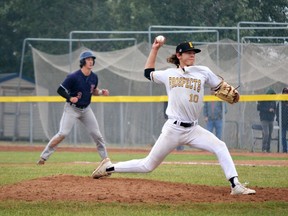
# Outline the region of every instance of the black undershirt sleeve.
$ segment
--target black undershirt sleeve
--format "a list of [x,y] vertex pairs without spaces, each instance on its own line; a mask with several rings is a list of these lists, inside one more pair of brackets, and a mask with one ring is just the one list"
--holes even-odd
[[58,94],[63,97],[67,99],[68,100],[70,100],[71,97],[62,86],[59,86],[58,90],[57,91]]
[[155,68],[146,68],[144,71],[144,75],[147,79],[151,80],[150,76],[151,72],[155,71]]

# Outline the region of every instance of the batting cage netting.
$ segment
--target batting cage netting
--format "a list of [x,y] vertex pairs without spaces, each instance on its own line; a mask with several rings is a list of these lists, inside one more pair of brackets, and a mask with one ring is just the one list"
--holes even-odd
[[[248,44],[242,44],[229,40],[222,40],[217,43],[212,43],[196,46],[203,51],[196,55],[196,64],[208,66],[214,73],[218,74],[235,87],[240,86],[239,90],[243,95],[260,94],[265,94],[267,89],[271,87],[278,93],[287,85],[288,45]],[[136,147],[154,144],[161,131],[162,126],[165,121],[165,102],[134,103],[112,102],[107,103],[98,102],[90,104],[99,123],[100,129],[107,143],[112,146]],[[99,52],[93,50],[97,58],[93,71],[99,76],[99,88],[108,88],[111,96],[135,96],[166,95],[164,86],[151,83],[143,76],[144,66],[151,47],[148,43],[144,42],[121,50],[105,52]],[[52,55],[33,48],[33,57],[37,96],[57,96],[57,89],[68,73],[79,70],[79,54],[90,47],[82,47],[72,52],[62,55]],[[228,112],[225,114],[223,139],[230,148],[244,148],[252,143],[251,128],[252,122],[259,122],[259,117],[256,107],[256,101],[251,102],[243,102],[233,105],[227,105]],[[38,104],[42,128],[47,139],[51,138],[58,131],[64,103],[43,103]],[[84,143],[92,143],[89,136],[83,127],[79,122],[65,142]],[[165,59],[175,52],[175,46],[165,45],[160,49],[155,69],[164,69],[173,65],[167,63]],[[199,124],[205,127],[202,113],[200,113]],[[206,94],[210,92],[207,87]]]

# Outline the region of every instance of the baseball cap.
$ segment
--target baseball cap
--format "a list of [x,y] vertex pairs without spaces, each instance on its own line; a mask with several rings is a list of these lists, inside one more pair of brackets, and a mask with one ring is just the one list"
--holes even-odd
[[196,53],[202,52],[201,51],[200,49],[196,49],[193,44],[192,42],[182,42],[184,43],[179,43],[181,44],[177,45],[176,49],[176,53],[181,53],[189,51],[194,51]]
[[287,94],[288,94],[288,88],[286,86],[284,89],[283,87],[282,93]]
[[271,88],[269,88],[266,92],[266,94],[276,94],[276,92]]

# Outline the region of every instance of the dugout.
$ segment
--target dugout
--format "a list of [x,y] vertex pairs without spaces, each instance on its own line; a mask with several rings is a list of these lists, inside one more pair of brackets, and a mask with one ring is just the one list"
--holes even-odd
[[[45,136],[41,125],[39,113],[37,109],[35,103],[0,103],[0,140],[19,141],[30,141],[32,134],[34,140],[45,140]],[[20,78],[18,73],[11,73],[7,74],[0,74],[0,96],[13,96],[17,95],[22,96],[36,96],[35,84],[34,82],[24,77]]]

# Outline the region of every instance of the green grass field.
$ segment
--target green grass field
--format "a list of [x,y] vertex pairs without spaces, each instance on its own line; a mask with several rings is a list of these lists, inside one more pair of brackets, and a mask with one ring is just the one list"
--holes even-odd
[[[6,201],[0,201],[0,216],[13,215],[13,216],[22,215],[79,215],[83,216],[94,215],[135,215],[139,216],[144,215],[198,215],[259,215],[263,216],[268,215],[288,215],[288,202],[274,202],[269,201],[259,203],[255,202],[249,203],[194,203],[174,205],[172,204],[140,204],[118,203],[78,202],[65,201],[61,202],[55,201],[44,202],[36,201],[27,202],[21,201],[10,200]],[[39,156],[40,152],[12,152],[0,152],[0,186],[4,186],[23,181],[51,175],[64,174],[80,176],[89,176],[99,160],[99,156],[94,152],[56,152],[45,166],[36,166],[35,163]],[[195,165],[163,164],[150,174],[113,174],[113,177],[124,177],[157,180],[173,182],[217,186],[228,186],[220,166],[214,165]],[[249,181],[251,186],[264,187],[273,187],[288,188],[288,171],[287,166],[237,166],[237,170],[241,181]],[[214,155],[172,154],[166,158],[165,162],[171,162],[180,161],[184,162],[191,161],[195,162],[200,161],[215,161],[216,159]],[[128,153],[123,152],[117,153],[111,152],[110,157],[113,162],[145,157],[146,153]],[[287,160],[287,157],[253,156],[233,156],[234,161],[256,160],[268,160],[272,161]],[[177,175],[171,175],[171,172],[177,172]],[[96,163],[83,163],[88,161]]]

